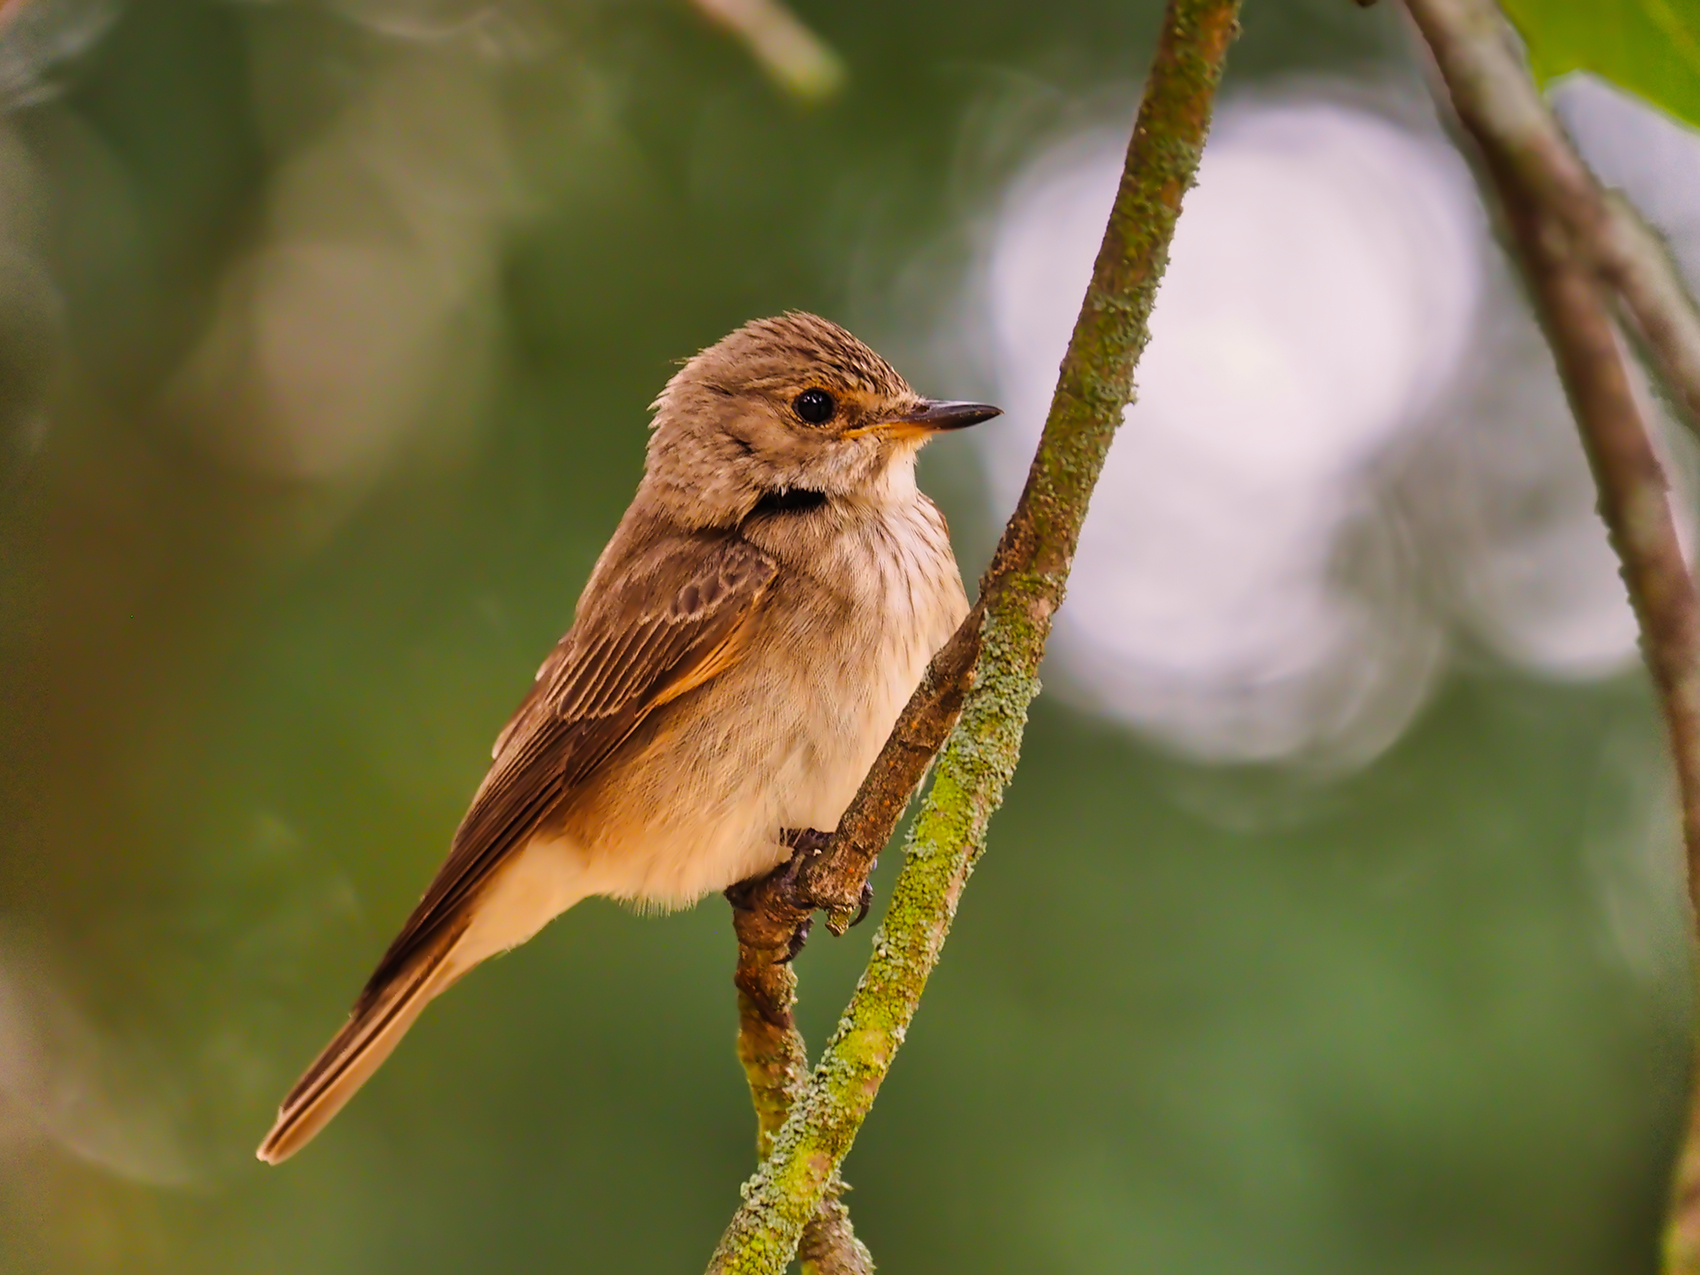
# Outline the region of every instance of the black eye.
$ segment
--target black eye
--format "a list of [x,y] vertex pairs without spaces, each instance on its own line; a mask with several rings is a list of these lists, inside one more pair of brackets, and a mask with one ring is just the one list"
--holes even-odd
[[836,409],[836,404],[832,396],[824,390],[812,388],[800,393],[794,400],[792,406],[797,415],[806,422],[817,425],[825,423],[832,418]]

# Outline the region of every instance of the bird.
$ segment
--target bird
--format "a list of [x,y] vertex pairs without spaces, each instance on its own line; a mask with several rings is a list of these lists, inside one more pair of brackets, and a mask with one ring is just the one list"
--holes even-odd
[[311,1141],[387,1058],[427,1004],[481,962],[527,941],[552,919],[592,895],[664,912],[780,867],[799,845],[835,827],[929,663],[969,610],[944,516],[915,483],[916,454],[932,436],[998,417],[995,405],[922,398],[887,361],[841,326],[811,313],[790,312],[749,322],[684,362],[653,402],[644,472],[631,503],[589,575],[569,630],[543,661],[532,687],[494,743],[491,764],[453,838],[447,858],[378,964],[344,1024],[288,1093],[256,1155],[275,1165]]

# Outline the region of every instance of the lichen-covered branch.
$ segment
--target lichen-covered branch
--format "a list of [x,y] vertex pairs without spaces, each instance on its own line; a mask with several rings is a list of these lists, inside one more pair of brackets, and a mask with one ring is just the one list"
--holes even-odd
[[[905,862],[867,968],[818,1068],[796,1100],[711,1260],[710,1272],[779,1275],[792,1257],[805,1226],[834,1185],[837,1171],[901,1044],[947,933],[963,886],[983,846],[987,825],[1013,772],[1052,617],[1060,604],[1087,504],[1133,387],[1133,370],[1148,338],[1148,321],[1184,194],[1193,184],[1228,46],[1237,30],[1238,0],[1170,0],[1112,212],[1027,484],[982,583],[980,604],[940,660],[977,649],[958,721],[938,761],[935,781],[905,846]],[[893,756],[908,757],[925,733],[903,740],[904,723],[935,723],[938,707],[964,680],[939,677],[937,661],[845,820],[867,816],[862,835],[876,848],[885,842],[927,759],[909,777]],[[886,790],[883,806],[867,794]],[[841,893],[828,907],[848,906]]]
[[[766,1159],[776,1135],[808,1077],[807,1050],[793,1018],[796,981],[791,965],[783,959],[795,919],[787,920],[788,911],[751,906],[747,898],[739,898],[732,915],[739,944],[739,959],[735,979],[738,990],[739,1028],[737,1051],[747,1079],[757,1117],[757,1158]],[[874,1268],[870,1254],[856,1237],[840,1196],[845,1186],[835,1178],[806,1226],[799,1249],[804,1275],[871,1275]]]
[[[1598,485],[1600,511],[1609,529],[1641,630],[1643,653],[1659,693],[1674,756],[1682,810],[1691,903],[1700,903],[1700,598],[1680,551],[1665,478],[1632,388],[1625,352],[1612,325],[1608,290],[1616,288],[1641,327],[1677,397],[1690,397],[1699,385],[1682,385],[1672,361],[1694,352],[1660,348],[1655,324],[1693,312],[1673,277],[1625,274],[1626,265],[1648,266],[1652,259],[1622,238],[1634,230],[1623,211],[1609,206],[1547,112],[1525,69],[1516,58],[1505,21],[1491,0],[1407,0],[1409,11],[1430,48],[1458,119],[1477,145],[1533,302],[1546,331]],[[1679,1168],[1666,1247],[1668,1271],[1700,1271],[1700,1160],[1692,1134]],[[1647,288],[1673,288],[1676,294],[1653,305]]]
[[[851,919],[872,868],[925,771],[958,718],[979,642],[979,604],[933,659],[826,849],[809,857],[796,873],[783,870],[729,889],[738,951],[735,974],[739,1011],[738,1055],[746,1075],[758,1121],[758,1156],[764,1160],[808,1074],[806,1048],[793,1018],[796,981],[790,962],[792,936],[817,908],[827,910],[829,927],[841,935]],[[806,1228],[799,1249],[806,1275],[864,1275],[873,1269],[870,1255],[855,1237],[840,1197],[844,1185],[835,1182]]]
[[[764,1160],[808,1074],[806,1048],[793,1020],[796,979],[790,963],[792,937],[817,908],[828,911],[828,926],[841,935],[850,921],[872,868],[925,771],[957,719],[979,641],[979,605],[936,655],[824,852],[812,854],[795,873],[784,870],[729,889],[739,952],[735,974],[739,1011],[738,1057],[745,1071],[758,1121],[758,1156]],[[844,1185],[836,1181],[805,1230],[799,1250],[806,1275],[865,1275],[873,1269],[870,1255],[855,1237],[840,1197]]]

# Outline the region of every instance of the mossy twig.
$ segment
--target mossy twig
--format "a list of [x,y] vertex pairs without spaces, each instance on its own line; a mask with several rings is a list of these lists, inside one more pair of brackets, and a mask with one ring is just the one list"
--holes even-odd
[[[936,660],[823,858],[819,875],[847,886],[855,874],[839,857],[840,841],[882,847],[932,752],[922,746],[927,731],[949,720],[949,697],[961,695],[961,713],[939,759],[934,784],[907,840],[904,865],[867,969],[814,1075],[798,1095],[710,1263],[710,1272],[779,1275],[796,1251],[804,1228],[836,1185],[836,1174],[908,1028],[951,923],[962,888],[984,845],[986,827],[1014,770],[1043,649],[1064,589],[1089,498],[1124,410],[1133,397],[1133,370],[1148,338],[1148,322],[1183,197],[1194,180],[1227,50],[1237,30],[1238,0],[1170,0],[1111,215],[1025,490],[981,584],[980,604]],[[824,905],[841,915],[852,895],[840,887]],[[973,660],[968,675],[948,676],[950,662],[966,655]]]
[[[765,1159],[795,1099],[805,1085],[809,1072],[806,1047],[792,1015],[797,978],[785,956],[790,934],[797,922],[786,905],[754,906],[754,898],[764,882],[752,882],[733,908],[734,927],[740,946],[736,975],[739,1015],[738,1056],[746,1076],[757,1117],[757,1158]],[[840,1195],[848,1188],[835,1178],[805,1227],[799,1248],[804,1275],[870,1275],[874,1269],[871,1256],[855,1235]]]

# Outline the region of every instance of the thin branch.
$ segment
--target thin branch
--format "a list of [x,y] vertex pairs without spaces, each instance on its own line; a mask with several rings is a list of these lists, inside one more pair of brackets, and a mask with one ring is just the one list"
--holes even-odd
[[[798,921],[781,902],[758,908],[742,897],[732,913],[739,944],[739,960],[735,976],[739,1011],[738,1057],[744,1069],[758,1121],[757,1158],[765,1160],[795,1098],[801,1091],[809,1074],[806,1047],[793,1018],[796,977],[785,957],[789,938]],[[840,1195],[848,1188],[835,1178],[804,1230],[799,1249],[804,1275],[872,1275],[872,1257],[855,1235]],[[756,882],[749,893],[752,898],[765,882]]]
[[1700,312],[1685,287],[1665,244],[1622,197],[1613,192],[1605,196],[1608,217],[1605,230],[1607,277],[1618,288],[1624,309],[1653,360],[1655,369],[1689,425],[1700,433]]
[[[1490,0],[1407,0],[1408,8],[1431,49],[1461,124],[1477,143],[1503,207],[1522,270],[1551,343],[1600,491],[1600,509],[1609,529],[1641,628],[1643,651],[1659,689],[1675,752],[1689,862],[1690,895],[1700,916],[1700,602],[1679,549],[1664,476],[1632,391],[1625,358],[1612,327],[1599,283],[1590,269],[1591,249],[1576,232],[1578,217],[1563,206],[1578,196],[1578,187],[1546,181],[1550,168],[1529,163],[1527,102],[1544,111],[1524,68],[1497,58],[1508,47],[1509,29]],[[1521,80],[1528,94],[1512,93],[1503,82],[1510,74]]]
[[1426,0],[1408,5],[1436,57],[1461,118],[1467,108],[1492,128],[1500,166],[1531,203],[1563,224],[1583,258],[1617,294],[1625,319],[1644,342],[1658,373],[1691,427],[1700,430],[1700,319],[1664,246],[1627,205],[1606,195],[1576,151],[1530,77],[1512,31],[1495,5],[1483,0]]
[[[980,608],[978,603],[949,641],[937,652],[825,850],[812,854],[797,872],[781,871],[739,885],[728,891],[739,948],[735,973],[739,1010],[738,1056],[745,1071],[758,1121],[758,1157],[764,1161],[808,1073],[806,1048],[792,1016],[797,981],[790,962],[792,937],[817,909],[828,911],[828,927],[842,936],[855,912],[874,864],[929,765],[958,719],[979,644]],[[843,1182],[835,1182],[806,1228],[799,1249],[806,1273],[812,1267],[822,1275],[861,1275],[874,1269],[868,1251],[856,1240],[841,1198]]]
[[875,1266],[867,1249],[856,1237],[850,1227],[847,1210],[838,1196],[840,1192],[848,1189],[835,1179],[803,1232],[797,1253],[801,1275],[872,1275]]
[[[1089,497],[1133,389],[1133,370],[1148,338],[1148,322],[1183,196],[1194,181],[1226,52],[1237,29],[1238,0],[1169,0],[1155,60],[1110,218],[1026,487],[981,586],[981,604],[928,673],[843,826],[862,830],[839,838],[805,871],[821,880],[853,881],[856,872],[838,859],[838,842],[883,846],[930,752],[922,746],[932,726],[949,715],[939,707],[964,679],[939,676],[940,664],[979,647],[959,718],[939,759],[936,779],[905,847],[905,864],[861,982],[813,1077],[794,1103],[711,1261],[710,1272],[775,1275],[784,1270],[870,1108],[912,1018],[928,976],[937,961],[965,881],[984,846],[986,827],[1013,772],[1046,638],[1063,592]],[[846,890],[829,903],[842,917],[851,900]],[[916,729],[906,742],[904,722]]]
[[[1640,626],[1643,653],[1657,687],[1673,750],[1683,820],[1690,900],[1700,918],[1700,598],[1680,552],[1665,479],[1632,388],[1625,354],[1611,323],[1606,288],[1619,287],[1674,393],[1692,404],[1700,401],[1700,380],[1685,384],[1680,374],[1700,368],[1700,358],[1679,329],[1692,310],[1661,255],[1631,241],[1632,223],[1608,205],[1556,126],[1514,52],[1509,29],[1491,0],[1407,0],[1408,9],[1431,50],[1460,122],[1479,147],[1532,298],[1548,336],[1598,486],[1600,504]],[[1691,1140],[1679,1167],[1667,1244],[1667,1270],[1693,1270],[1700,1261],[1700,1158]]]
[[847,68],[835,51],[779,0],[691,0],[701,13],[739,38],[776,84],[804,101],[821,101],[841,91],[847,79]]

